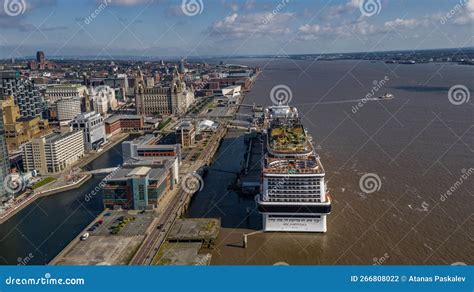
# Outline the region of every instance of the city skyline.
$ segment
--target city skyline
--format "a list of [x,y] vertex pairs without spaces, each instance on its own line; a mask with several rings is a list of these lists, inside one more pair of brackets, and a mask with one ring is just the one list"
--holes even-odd
[[316,2],[283,0],[279,1],[199,1],[138,0],[70,1],[5,0],[0,13],[0,58],[5,59],[30,57],[38,50],[45,51],[49,57],[64,56],[90,56],[100,58],[108,58],[117,56],[156,57],[185,57],[190,58],[216,56],[275,55],[409,50],[474,47],[473,31],[474,26],[474,0],[464,0],[426,1],[351,0],[323,1]]

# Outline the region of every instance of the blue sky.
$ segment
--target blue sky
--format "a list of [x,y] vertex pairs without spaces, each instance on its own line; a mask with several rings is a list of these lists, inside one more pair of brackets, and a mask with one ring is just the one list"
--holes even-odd
[[[407,50],[431,48],[474,47],[474,0],[328,0],[324,1],[306,0],[281,0],[273,1],[241,0],[99,0],[0,0],[4,4],[0,9],[0,58],[15,58],[34,55],[36,50],[44,50],[47,55],[73,55],[104,56],[129,55],[162,57],[173,56],[249,55],[268,54],[327,53],[342,52],[393,50]],[[191,10],[192,4],[196,4],[197,10]]]

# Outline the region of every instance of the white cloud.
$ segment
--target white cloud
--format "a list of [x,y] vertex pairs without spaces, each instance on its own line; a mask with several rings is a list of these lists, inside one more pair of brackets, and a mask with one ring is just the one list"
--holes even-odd
[[[150,2],[150,0],[110,0],[110,4],[120,6],[133,6],[143,4]],[[102,1],[97,1],[102,3],[104,2]]]
[[330,26],[330,25],[323,26],[319,24],[306,24],[299,27],[300,39],[305,40],[314,40],[321,36],[328,37],[328,36],[339,37],[347,37],[352,35],[365,36],[391,32],[394,31],[401,33],[408,30],[412,30],[416,28],[428,26],[430,19],[426,17],[418,19],[406,19],[398,18],[393,20],[387,21],[380,26],[376,26],[363,19],[354,22],[341,25]]
[[397,19],[385,22],[384,25],[385,28],[389,29],[391,28],[397,30],[412,29],[416,28],[420,26],[425,26],[428,24],[428,20],[423,18],[424,19],[405,19],[397,18]]
[[474,0],[466,0],[468,1],[463,4],[465,5],[458,4],[453,7],[453,9],[446,15],[450,15],[450,14],[454,15],[454,20],[452,21],[456,24],[463,25],[468,24],[474,22]]
[[247,37],[253,34],[258,36],[273,35],[279,35],[289,33],[288,23],[293,14],[289,13],[254,13],[241,15],[237,13],[233,13],[232,15],[225,17],[223,20],[213,23],[210,29],[218,32],[218,35],[222,35],[231,38],[238,38]]
[[359,8],[359,5],[362,0],[349,0],[348,2],[344,4],[331,6],[327,8],[323,12],[320,16],[323,20],[328,21],[339,18],[345,14],[352,12]]
[[307,40],[316,39],[320,36],[333,36],[335,37],[357,35],[369,35],[374,34],[380,32],[374,25],[370,24],[365,21],[359,21],[357,22],[339,26],[322,26],[318,24],[314,24],[312,25],[308,24],[298,27],[301,34],[300,39]]

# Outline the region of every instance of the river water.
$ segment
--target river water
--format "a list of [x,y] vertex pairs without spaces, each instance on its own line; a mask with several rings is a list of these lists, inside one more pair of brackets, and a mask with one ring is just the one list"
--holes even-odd
[[[263,72],[251,92],[246,96],[245,104],[271,105],[270,92],[275,85],[288,85],[292,94],[291,104],[297,107],[316,145],[326,171],[326,176],[333,199],[333,211],[328,217],[328,232],[324,234],[269,233],[250,235],[248,249],[242,249],[242,234],[259,230],[262,226],[260,215],[256,212],[253,198],[244,198],[226,188],[235,180],[235,174],[210,171],[204,182],[204,188],[192,201],[189,217],[221,217],[223,227],[217,247],[213,252],[212,264],[273,264],[282,262],[292,265],[339,264],[431,264],[474,263],[472,249],[474,230],[473,208],[474,173],[458,184],[463,172],[474,167],[473,101],[456,106],[449,102],[448,93],[451,86],[460,84],[474,89],[474,67],[448,64],[390,65],[381,62],[355,61],[312,62],[282,59],[237,59],[229,62],[263,67]],[[243,136],[238,133],[230,133],[222,144],[213,168],[238,171],[244,151]],[[379,86],[381,80],[386,80],[376,96],[389,92],[395,95],[395,99],[380,102],[373,101],[357,106],[356,102],[344,102],[364,98],[371,90],[375,81]],[[359,184],[361,177],[369,172],[381,179],[372,193],[363,192]],[[455,191],[446,199],[440,198],[450,189]]]
[[[0,225],[0,260],[1,264],[15,265],[20,264],[39,265],[48,263],[53,258],[103,210],[102,198],[100,193],[87,202],[84,197],[91,192],[100,182],[104,176],[95,176],[78,189],[40,198],[22,210],[6,222]],[[87,165],[85,169],[99,169],[117,166],[122,163],[121,144],[118,144]]]

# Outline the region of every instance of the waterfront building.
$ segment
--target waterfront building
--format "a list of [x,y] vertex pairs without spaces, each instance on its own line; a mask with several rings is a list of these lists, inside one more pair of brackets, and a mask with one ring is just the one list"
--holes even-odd
[[159,144],[159,140],[160,138],[153,135],[146,135],[135,139],[131,141],[126,141],[122,143],[122,154],[124,161],[130,158],[143,157],[177,157],[179,163],[181,163],[181,149],[180,144],[168,144],[170,145]]
[[84,113],[79,115],[75,117],[71,124],[72,128],[75,130],[79,130],[83,132],[85,150],[87,151],[96,150],[102,146],[106,141],[105,125],[104,122],[103,117],[99,114],[93,111],[94,112]]
[[178,109],[178,104],[181,103],[184,98],[181,92],[179,92],[177,88],[168,86],[162,86],[150,88],[145,88],[140,86],[138,90],[135,98],[137,111],[137,114],[142,115],[167,115],[176,114],[182,112],[182,108]]
[[243,91],[249,90],[251,88],[252,82],[252,78],[250,77],[224,77],[226,78],[221,78],[217,79],[215,78],[210,80],[209,84],[209,88],[214,90],[227,87],[232,86],[240,85]]
[[103,200],[105,208],[116,209],[118,208],[140,210],[157,208],[159,200],[165,193],[173,189],[178,182],[173,177],[175,175],[172,168],[175,163],[174,159],[158,159],[154,157],[143,157],[130,159],[118,170],[108,177],[103,188]]
[[175,133],[176,135],[177,143],[181,144],[183,148],[184,147],[190,147],[194,145],[195,141],[195,128],[193,124],[191,122],[187,121],[183,121],[176,129]]
[[27,79],[21,78],[18,72],[12,71],[2,71],[0,74],[0,98],[11,96],[13,96],[16,104],[19,108],[21,117],[41,117],[46,107],[43,99],[37,88],[33,82]]
[[190,103],[189,100],[194,98],[194,95],[189,95],[185,82],[178,78],[178,76],[174,74],[171,81],[166,84],[161,84],[154,87],[148,87],[144,84],[142,74],[137,77],[138,83],[135,92],[135,101],[138,115],[168,115],[185,113]]
[[232,69],[227,72],[228,77],[243,78],[250,77],[252,76],[254,72],[253,69],[251,69],[247,67],[241,67],[243,68]]
[[296,108],[280,105],[266,108],[264,120],[263,147],[264,151],[262,159],[262,193],[256,197],[258,209],[263,215],[263,230],[268,231],[327,232],[326,217],[331,211],[331,201],[324,180],[325,172],[318,156],[315,152],[312,142],[298,115]]
[[40,138],[34,139],[22,146],[24,168],[27,172],[37,170],[39,174],[53,174],[62,172],[75,163],[84,155],[84,140],[82,131],[70,131],[70,128],[69,131],[65,130],[60,133],[51,133]]
[[88,95],[88,91],[86,86],[78,84],[56,84],[54,85],[49,85],[46,87],[45,96],[46,100],[51,103],[54,103],[62,99],[67,99],[74,98],[83,99]]
[[223,88],[222,90],[222,94],[224,97],[231,98],[239,97],[241,94],[241,86],[239,85],[234,85],[236,86],[231,86]]
[[103,188],[104,204],[106,208],[140,209],[150,209],[155,208],[158,204],[160,197],[168,191],[174,189],[179,182],[179,168],[181,161],[180,145],[163,145],[157,144],[159,139],[152,135],[145,135],[130,141],[126,141],[122,143],[122,155],[125,162],[121,167],[105,180],[105,187]]
[[33,138],[36,138],[45,134],[49,131],[48,120],[43,120],[38,117],[21,117],[19,107],[15,105],[14,98],[11,96],[4,99],[6,100],[0,101],[0,109],[2,109],[2,115],[1,119],[3,123],[6,141],[9,149],[14,150],[18,149],[22,144],[27,142]]
[[226,99],[225,102],[229,105],[236,104],[238,103],[241,96],[241,90],[242,86],[240,85],[233,85],[235,86],[230,86],[222,89],[222,94],[225,98]]
[[137,115],[114,115],[104,120],[106,133],[108,137],[112,136],[123,131],[127,132],[131,132],[140,131],[145,129],[144,117]]
[[[7,175],[9,174],[10,167],[8,154],[5,134],[3,122],[3,119],[0,119],[0,203],[2,203],[8,199],[8,194],[3,184]],[[2,110],[0,107],[0,114],[2,114],[3,116]]]
[[220,124],[210,120],[203,120],[199,122],[198,127],[198,132],[216,132]]
[[66,121],[74,119],[77,116],[82,113],[82,99],[78,97],[70,97],[66,98],[63,98],[57,101],[56,104],[57,112],[56,110],[57,118],[60,121]]

